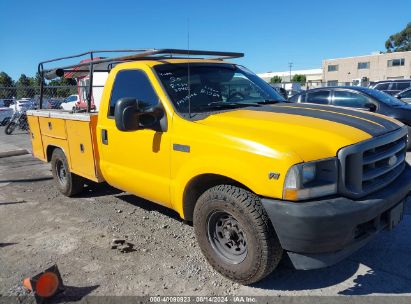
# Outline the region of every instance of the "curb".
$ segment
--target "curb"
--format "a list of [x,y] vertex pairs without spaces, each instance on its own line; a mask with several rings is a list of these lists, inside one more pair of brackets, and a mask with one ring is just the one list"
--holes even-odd
[[17,156],[28,154],[31,153],[28,150],[24,149],[19,149],[17,150],[13,150],[4,152],[0,152],[0,158],[4,158],[8,157]]

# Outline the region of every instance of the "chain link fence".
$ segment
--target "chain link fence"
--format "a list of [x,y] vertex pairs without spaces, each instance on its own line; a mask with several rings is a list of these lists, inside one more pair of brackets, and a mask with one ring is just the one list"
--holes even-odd
[[[43,89],[43,101],[42,108],[46,108],[61,109],[64,103],[73,102],[77,102],[80,107],[85,107],[87,98],[89,94],[89,86],[82,86],[74,85],[72,86],[45,86]],[[39,108],[40,94],[40,86],[19,86],[1,87],[0,85],[0,107],[9,107],[12,105],[17,105],[21,102],[31,102],[33,107]],[[92,93],[93,104],[98,104],[102,96],[103,86],[93,86]]]
[[[76,85],[66,86],[52,86],[48,85],[43,88],[43,101],[42,108],[57,109],[74,110],[75,108],[84,109],[87,107],[87,97],[89,94],[89,87]],[[28,102],[29,100],[33,105],[33,107],[39,108],[40,92],[40,86],[19,86],[1,87],[0,85],[0,108],[15,105],[22,101]],[[355,85],[368,86],[368,83],[324,82],[313,82],[309,81],[305,83],[288,82],[276,83],[271,83],[272,87],[281,88],[289,97],[298,92],[304,90],[322,87]],[[92,108],[97,109],[101,99],[103,90],[103,86],[93,86],[92,91]],[[74,100],[76,105],[72,104]]]
[[[0,87],[0,99],[3,100],[23,100],[21,99],[39,100],[40,94],[40,86],[32,87],[34,86],[24,87],[15,86],[13,87]],[[69,96],[74,94],[78,94],[78,86],[45,86],[43,92],[44,99],[50,99],[50,98],[63,100]]]
[[344,82],[330,81],[326,82],[314,81],[308,81],[304,83],[292,82],[270,83],[273,86],[286,88],[290,87],[299,87],[304,90],[318,88],[322,87],[341,86],[359,86],[368,87],[370,84],[370,82],[361,82],[357,81],[349,82]]

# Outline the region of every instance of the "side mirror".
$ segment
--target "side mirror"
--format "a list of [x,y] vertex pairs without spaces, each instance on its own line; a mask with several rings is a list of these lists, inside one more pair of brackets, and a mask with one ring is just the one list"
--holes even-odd
[[363,106],[371,112],[375,112],[377,108],[375,104],[371,103],[367,103]]
[[116,126],[120,131],[132,131],[140,129],[150,128],[159,131],[163,131],[164,128],[160,122],[160,121],[164,116],[164,111],[161,106],[156,106],[151,108],[145,109],[144,104],[133,98],[122,98],[116,102],[114,114],[115,118]]
[[116,127],[121,131],[131,131],[139,129],[139,124],[138,109],[139,109],[137,100],[133,98],[122,98],[117,101],[115,105],[114,118],[115,116]]
[[396,99],[401,99],[402,97],[400,94],[394,97],[398,98]]

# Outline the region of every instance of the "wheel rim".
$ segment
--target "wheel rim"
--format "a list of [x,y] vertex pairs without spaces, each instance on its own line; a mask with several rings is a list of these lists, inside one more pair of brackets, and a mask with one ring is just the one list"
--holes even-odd
[[60,160],[59,159],[56,163],[56,172],[59,182],[63,185],[65,185],[67,181],[67,171],[65,167],[63,162]]
[[208,232],[208,239],[214,250],[220,258],[231,264],[239,264],[247,257],[247,244],[246,235],[238,221],[229,213],[222,211],[213,211],[208,218],[207,224]]

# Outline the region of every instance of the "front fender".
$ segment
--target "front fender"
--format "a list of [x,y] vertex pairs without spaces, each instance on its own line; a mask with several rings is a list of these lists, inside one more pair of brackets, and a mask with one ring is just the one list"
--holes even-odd
[[[285,159],[281,161],[255,155],[248,155],[247,161],[242,158],[237,158],[233,155],[230,156],[210,154],[187,158],[185,162],[177,168],[172,168],[171,194],[173,208],[183,217],[183,198],[187,185],[195,178],[204,174],[213,174],[226,177],[236,181],[242,184],[258,195],[273,198],[281,198],[282,194],[285,175],[289,167],[294,163],[299,162],[299,159]],[[278,179],[268,177],[271,172],[279,173]]]

